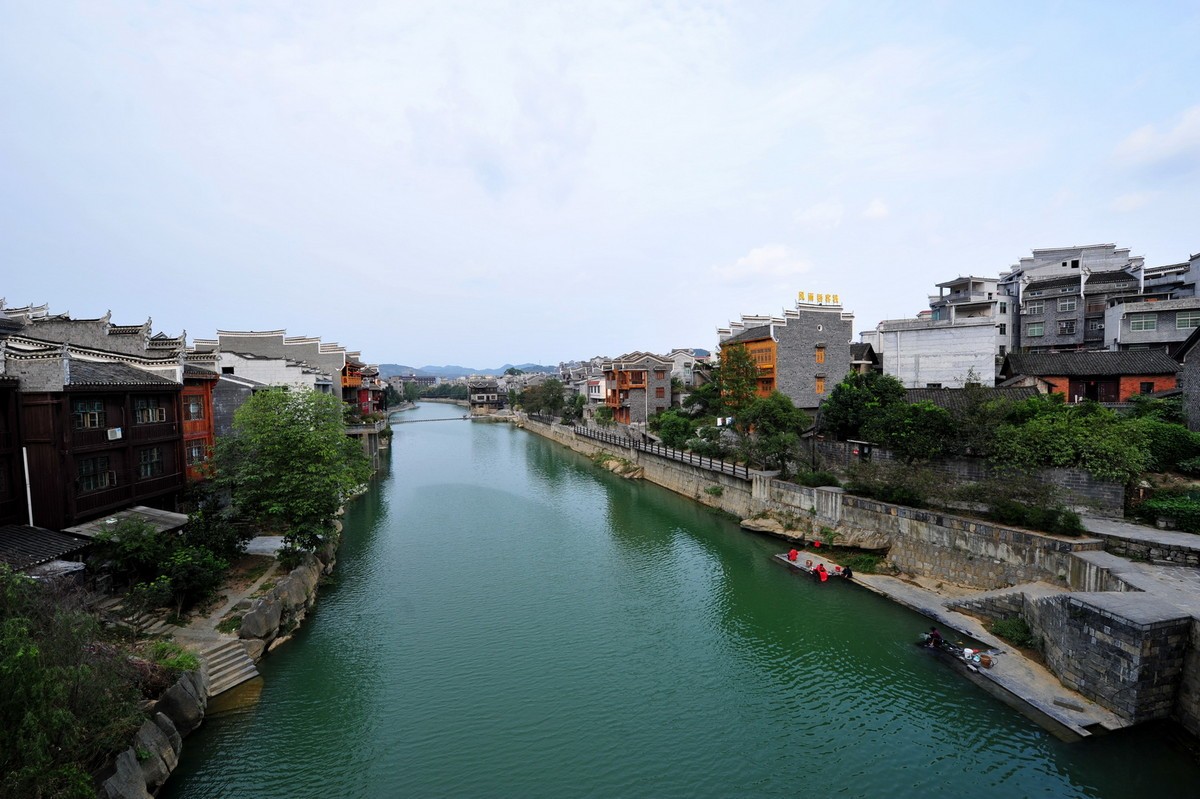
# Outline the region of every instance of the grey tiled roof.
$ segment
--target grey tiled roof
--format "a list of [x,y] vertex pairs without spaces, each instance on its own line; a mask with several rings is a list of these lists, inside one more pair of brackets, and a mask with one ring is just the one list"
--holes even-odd
[[723,341],[722,345],[732,344],[747,341],[763,339],[771,337],[771,326],[765,325],[746,329],[741,333]]
[[1007,355],[1002,371],[1003,375],[1052,376],[1108,376],[1174,374],[1180,369],[1178,363],[1160,350],[1126,350],[1118,351],[1039,353],[1015,353]]
[[0,525],[0,560],[16,570],[20,570],[51,561],[89,546],[91,542],[85,538],[40,528],[23,525]]
[[971,390],[960,388],[924,389],[906,389],[905,396],[907,402],[912,403],[928,401],[951,412],[964,410],[970,407],[973,398],[986,391],[986,400],[1005,399],[1014,402],[1019,402],[1039,394],[1037,387],[982,387]]
[[69,386],[148,386],[179,387],[179,383],[156,374],[122,363],[107,363],[83,361],[72,359],[69,363]]
[[877,361],[872,345],[868,343],[852,343],[850,346],[850,356],[852,362],[869,361],[873,362]]

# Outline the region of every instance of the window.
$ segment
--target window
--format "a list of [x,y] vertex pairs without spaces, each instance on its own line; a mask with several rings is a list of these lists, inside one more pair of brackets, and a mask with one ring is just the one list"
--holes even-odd
[[1025,304],[1023,313],[1026,315],[1040,315],[1044,313],[1044,306],[1045,304],[1043,300],[1035,300],[1031,301],[1027,301]]
[[1006,324],[998,324],[998,331],[999,335],[1006,335]]
[[139,397],[134,400],[135,418],[135,424],[146,424],[166,421],[166,409],[162,407],[160,397]]
[[1065,320],[1058,322],[1058,334],[1066,336],[1074,335],[1076,331],[1076,320]]
[[1080,266],[1080,259],[1073,259],[1070,263],[1070,267],[1077,270]]
[[1077,298],[1073,297],[1068,298],[1060,298],[1058,301],[1057,308],[1060,313],[1075,311],[1077,308]]
[[86,399],[73,401],[73,420],[75,429],[89,429],[106,427],[106,414],[102,399]]
[[204,441],[192,441],[187,443],[186,448],[186,461],[189,466],[194,466],[202,463],[206,460],[207,448]]
[[821,394],[825,393],[825,377],[815,377],[815,383],[814,390],[816,394]]
[[1034,290],[1026,292],[1026,296],[1033,297],[1038,297],[1043,294],[1043,290]]
[[1002,357],[1006,355],[1006,345],[999,345],[998,350],[998,354]]
[[925,387],[927,389],[940,389],[944,386],[940,383],[927,383]]
[[999,302],[999,314],[1007,314],[1007,302]]
[[656,398],[665,398],[665,391],[664,387],[660,386],[655,388],[655,394]]
[[1145,394],[1150,394],[1154,392],[1154,382],[1140,382],[1140,393],[1144,395]]
[[1088,331],[1100,331],[1104,330],[1104,320],[1088,320]]
[[164,472],[164,467],[162,457],[162,449],[159,447],[153,447],[142,450],[139,454],[139,477],[143,479],[161,476]]
[[820,364],[825,364],[825,346],[817,346],[815,349],[815,363]]
[[1026,333],[1027,337],[1040,337],[1044,335],[1044,323],[1040,322],[1036,323],[1032,323],[1027,326]]
[[221,373],[230,375],[234,374],[234,367],[230,366],[222,366],[221,369]]
[[205,418],[204,413],[204,405],[202,396],[190,396],[185,398],[184,417],[186,421],[191,421],[202,420]]
[[666,374],[664,370],[655,370],[654,374],[656,380],[661,380],[665,379]]
[[104,489],[116,484],[115,475],[109,468],[109,458],[104,455],[80,460],[77,464],[77,479],[78,493],[83,494],[90,493]]
[[1105,302],[1102,300],[1088,300],[1085,307],[1085,312],[1090,314],[1093,313],[1103,313],[1105,310]]
[[1155,331],[1157,328],[1157,314],[1134,314],[1129,317],[1130,321],[1130,331]]
[[1187,329],[1200,327],[1200,311],[1181,311],[1176,314],[1176,329]]

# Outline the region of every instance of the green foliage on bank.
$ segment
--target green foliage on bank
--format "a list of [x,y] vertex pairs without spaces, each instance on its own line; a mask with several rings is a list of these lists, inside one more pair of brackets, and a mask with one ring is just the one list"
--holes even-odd
[[468,386],[464,383],[442,383],[431,387],[427,387],[420,390],[420,397],[447,399],[468,400]]
[[102,641],[97,624],[74,595],[53,592],[0,564],[0,703],[0,795],[15,797],[54,797],[58,799],[93,799],[95,792],[91,775],[101,770],[115,752],[125,748],[143,719],[138,703],[142,697],[136,672],[123,651]]
[[1134,516],[1152,525],[1161,521],[1183,532],[1200,533],[1200,490],[1195,489],[1162,491],[1134,508]]

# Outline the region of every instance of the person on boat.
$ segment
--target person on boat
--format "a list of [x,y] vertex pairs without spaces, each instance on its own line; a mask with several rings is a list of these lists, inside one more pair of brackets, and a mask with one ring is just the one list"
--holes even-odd
[[852,569],[848,566],[843,568],[841,573],[844,579],[853,579],[853,574]]
[[816,568],[816,573],[821,582],[825,582],[828,578],[828,574],[824,564],[819,564]]
[[943,641],[943,637],[935,626],[931,626],[928,634],[927,635],[927,645],[931,647],[940,647]]

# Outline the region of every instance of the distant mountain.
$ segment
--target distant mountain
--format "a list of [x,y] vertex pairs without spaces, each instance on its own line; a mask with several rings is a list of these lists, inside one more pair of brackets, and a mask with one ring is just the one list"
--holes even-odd
[[[454,365],[413,367],[399,364],[388,364],[379,364],[379,369],[381,377],[385,378],[397,375],[415,374],[419,376],[435,376],[451,378],[464,377],[474,374],[483,374],[500,375],[514,365],[508,364],[492,369],[471,368]],[[557,373],[557,367],[528,363],[515,365],[515,369],[516,368],[528,373],[534,372]]]

